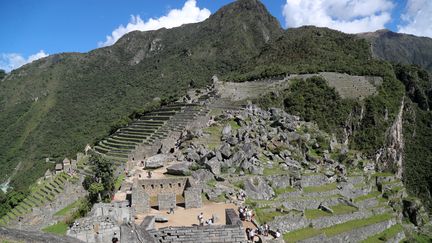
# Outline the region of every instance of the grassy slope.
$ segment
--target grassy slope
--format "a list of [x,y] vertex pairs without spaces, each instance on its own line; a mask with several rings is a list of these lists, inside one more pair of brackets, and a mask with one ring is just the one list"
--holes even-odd
[[[42,162],[46,157],[61,159],[66,156],[72,156],[86,145],[104,137],[117,122],[127,120],[127,116],[138,110],[142,110],[156,97],[169,100],[185,93],[192,79],[195,85],[201,86],[207,83],[213,74],[224,74],[237,68],[243,61],[255,56],[265,43],[266,37],[273,38],[282,32],[278,22],[265,9],[263,5],[253,1],[240,1],[223,8],[206,21],[196,24],[184,25],[178,28],[144,32],[132,32],[122,38],[113,46],[99,49],[83,54],[74,53],[54,55],[25,66],[13,72],[0,83],[0,125],[3,129],[0,133],[0,168],[3,172],[0,179],[5,180],[20,160],[23,164],[22,168],[12,182],[17,189],[24,188],[42,174],[48,166]],[[136,57],[138,53],[142,54],[142,59]],[[38,102],[33,101],[38,96]],[[246,7],[249,11],[243,11]],[[133,61],[140,59],[138,63]]]

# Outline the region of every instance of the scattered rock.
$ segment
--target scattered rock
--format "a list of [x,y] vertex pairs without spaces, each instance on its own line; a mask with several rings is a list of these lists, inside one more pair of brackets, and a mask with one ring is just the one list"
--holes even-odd
[[145,169],[154,169],[162,167],[168,162],[174,159],[174,157],[170,155],[164,154],[159,154],[155,155],[146,159],[145,162]]
[[192,163],[186,162],[181,162],[183,163],[178,163],[170,166],[166,168],[167,170],[167,174],[176,175],[180,175],[185,176],[190,174],[190,172],[189,168],[191,164]]
[[262,177],[252,177],[254,178],[249,178],[245,181],[244,185],[244,189],[246,193],[246,195],[252,199],[259,200],[268,200],[272,198],[275,194],[273,190]]

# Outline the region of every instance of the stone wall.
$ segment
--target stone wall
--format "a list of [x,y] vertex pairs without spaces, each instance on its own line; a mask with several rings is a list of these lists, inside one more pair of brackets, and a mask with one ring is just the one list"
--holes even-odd
[[239,218],[234,209],[225,209],[226,219],[226,225],[189,226],[183,227],[167,227],[159,229],[154,229],[154,216],[147,216],[139,228],[141,238],[150,243],[154,242],[163,243],[191,242],[210,243],[231,242],[235,243],[240,242],[247,242],[245,233],[242,224],[242,222]]
[[157,197],[158,201],[158,209],[161,210],[167,210],[171,208],[175,208],[176,206],[176,194],[172,193],[161,193],[160,195],[159,193]]
[[185,207],[186,209],[191,208],[201,208],[202,206],[202,198],[201,191],[198,189],[189,188],[184,191],[185,205]]
[[76,221],[79,224],[75,224],[72,228],[67,231],[67,235],[78,239],[85,242],[92,243],[98,243],[111,242],[115,232],[118,238],[121,238],[120,231],[120,227],[111,217],[101,216],[98,217],[94,217],[81,219]]
[[162,179],[146,179],[138,180],[138,185],[143,188],[144,191],[150,196],[156,196],[161,193],[173,193],[177,195],[183,194],[184,191],[187,186],[188,180],[187,176],[182,178]]
[[120,202],[106,203],[100,203],[94,204],[93,209],[92,207],[91,215],[94,216],[98,217],[99,216],[110,217],[120,224],[123,223],[127,223],[131,221],[132,217],[131,213],[131,209],[129,206],[129,202],[127,201],[118,201]]
[[357,242],[361,241],[365,239],[371,235],[377,234],[396,224],[395,220],[391,219],[393,220],[389,220],[375,224],[369,225],[365,227],[353,229],[353,230],[336,235],[332,237],[325,237],[324,235],[320,235],[300,242],[315,243],[346,242]]
[[148,194],[144,191],[142,187],[138,186],[132,188],[132,201],[131,205],[133,209],[134,207],[135,213],[145,213],[149,211],[150,207],[150,198]]
[[81,241],[71,237],[65,236],[60,236],[41,232],[33,231],[27,231],[0,227],[0,238],[1,242],[21,242],[44,243],[48,242],[65,243],[78,243],[83,241]]

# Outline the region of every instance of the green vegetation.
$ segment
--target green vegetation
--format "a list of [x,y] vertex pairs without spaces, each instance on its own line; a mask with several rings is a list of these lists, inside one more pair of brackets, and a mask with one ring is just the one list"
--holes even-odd
[[344,223],[327,228],[321,230],[329,237],[348,231],[358,228],[373,224],[374,224],[388,220],[394,217],[390,214],[382,214],[380,215],[376,215],[369,218],[356,220],[349,221]]
[[89,160],[89,164],[93,165],[94,176],[86,176],[83,182],[83,186],[89,193],[89,202],[94,203],[100,201],[110,201],[115,189],[114,170],[114,163],[102,156],[97,154],[92,154]]
[[283,188],[278,188],[274,189],[275,194],[278,195],[285,193],[293,192],[296,191],[294,188],[290,187],[287,187]]
[[328,183],[330,184],[325,184],[320,186],[316,186],[304,187],[303,190],[305,193],[322,192],[329,191],[337,189],[337,184],[335,183]]
[[82,200],[80,199],[78,199],[78,200],[70,204],[64,208],[58,211],[53,215],[56,216],[65,216],[69,214],[80,205],[81,202],[82,204]]
[[316,209],[307,209],[305,210],[305,214],[306,218],[310,219],[314,219],[328,216],[337,215],[353,213],[359,210],[355,208],[350,206],[339,204],[341,205],[336,205],[331,207],[332,211],[333,209],[333,214],[322,210]]
[[56,224],[55,224],[42,229],[43,232],[51,233],[61,235],[66,235],[66,231],[67,232],[69,226],[65,223],[61,222]]
[[120,190],[120,188],[126,176],[123,172],[122,174],[117,177],[114,183],[114,186],[115,190]]
[[274,210],[273,208],[273,210],[268,207],[266,208],[256,208],[255,210],[255,214],[257,221],[261,224],[272,221],[276,216],[282,216],[288,213],[288,211]]
[[367,238],[366,240],[362,241],[362,243],[370,243],[383,242],[387,242],[398,233],[402,231],[403,231],[403,229],[402,225],[398,224],[396,224],[382,232],[378,234]]
[[354,229],[363,227],[385,221],[393,217],[391,214],[382,214],[380,215],[376,215],[368,218],[356,220],[349,221],[344,223],[335,225],[327,228],[321,229],[316,229],[312,227],[305,228],[295,231],[290,232],[284,235],[284,240],[287,242],[295,242],[316,236],[320,234],[325,234],[328,238]]
[[309,228],[305,228],[294,231],[292,231],[283,235],[283,238],[285,242],[292,243],[306,239],[311,238],[318,235],[322,234],[322,233],[319,229],[315,229],[311,227],[307,227]]
[[374,198],[375,198],[381,195],[381,192],[377,191],[374,191],[368,194],[364,195],[363,195],[353,199],[354,202],[359,202],[367,199]]

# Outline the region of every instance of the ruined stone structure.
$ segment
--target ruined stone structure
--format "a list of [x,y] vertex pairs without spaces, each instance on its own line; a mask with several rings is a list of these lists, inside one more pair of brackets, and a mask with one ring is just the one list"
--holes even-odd
[[161,193],[173,193],[180,196],[188,185],[188,178],[186,177],[180,177],[182,178],[158,179],[146,179],[138,180],[137,182],[139,187],[142,187],[145,192],[150,196],[156,196]]
[[142,187],[135,186],[132,191],[131,201],[131,205],[134,209],[136,214],[137,213],[145,213],[149,211],[150,207],[150,200],[149,196],[144,190]]
[[74,237],[85,242],[110,242],[115,233],[118,238],[121,238],[120,225],[130,223],[132,219],[132,212],[128,201],[119,201],[121,202],[107,203],[98,203],[93,206],[92,210],[86,218],[83,218],[76,221],[72,228],[67,231],[67,235]]
[[184,192],[185,203],[185,207],[186,209],[191,208],[201,208],[202,206],[202,199],[201,190],[200,190],[196,188],[187,188]]
[[141,237],[147,240],[144,242],[158,242],[168,243],[181,242],[206,242],[210,243],[231,242],[246,242],[243,226],[238,216],[233,209],[226,209],[226,225],[195,226],[181,227],[167,227],[159,229],[149,229],[154,221],[154,216],[149,216],[144,220],[145,224],[141,226],[146,234]]

